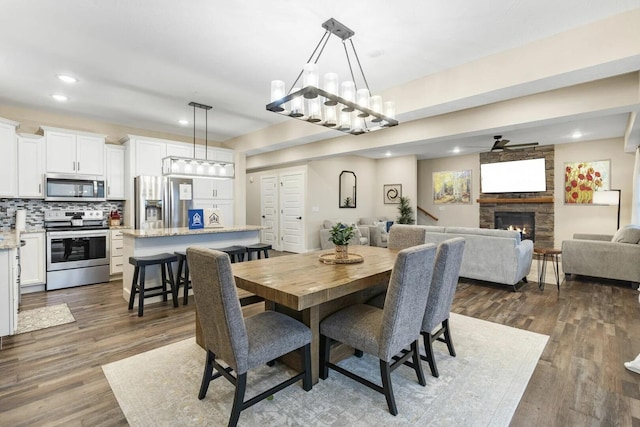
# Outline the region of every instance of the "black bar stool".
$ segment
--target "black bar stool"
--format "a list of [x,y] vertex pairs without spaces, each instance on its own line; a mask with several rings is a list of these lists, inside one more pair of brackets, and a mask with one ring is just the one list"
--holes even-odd
[[174,253],[178,260],[178,267],[176,275],[176,294],[178,294],[181,285],[185,286],[184,287],[183,298],[183,305],[188,305],[188,291],[192,288],[190,279],[189,274],[189,267],[187,262],[186,251],[176,251]]
[[[139,293],[138,316],[143,316],[143,307],[145,298],[163,295],[163,301],[167,301],[167,295],[171,293],[174,307],[178,307],[177,294],[177,289],[175,286],[171,263],[177,261],[176,255],[165,253],[156,255],[133,257],[129,257],[129,263],[135,266],[129,302],[129,310],[132,310],[136,293]],[[161,285],[145,289],[145,272],[146,266],[159,265],[161,269],[162,282]],[[167,290],[167,283],[171,284],[171,290]],[[149,295],[147,291],[160,291]]]
[[214,249],[228,254],[232,263],[239,262],[244,262],[244,255],[246,251],[246,246],[234,246],[236,245],[218,249],[214,248]]
[[246,245],[247,259],[249,262],[252,258],[252,254],[255,253],[257,254],[257,259],[261,259],[261,252],[264,253],[264,258],[269,258],[268,250],[272,249],[272,245],[268,244],[263,244],[262,243],[258,244]]

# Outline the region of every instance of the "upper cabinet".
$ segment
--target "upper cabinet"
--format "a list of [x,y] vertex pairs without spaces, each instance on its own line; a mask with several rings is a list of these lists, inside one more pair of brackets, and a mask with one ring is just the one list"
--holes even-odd
[[23,198],[44,198],[43,177],[45,170],[45,141],[42,135],[19,134],[17,142],[18,162],[18,197]]
[[0,118],[0,147],[2,147],[2,154],[0,157],[0,197],[15,197],[17,185],[16,172],[16,129],[19,125],[19,123]]
[[49,173],[64,173],[92,175],[105,175],[104,152],[105,136],[97,134],[47,127],[42,126],[46,142],[46,171]]
[[125,182],[124,178],[125,162],[125,147],[111,144],[105,144],[105,175],[107,188],[106,189],[106,196],[108,200],[125,200]]

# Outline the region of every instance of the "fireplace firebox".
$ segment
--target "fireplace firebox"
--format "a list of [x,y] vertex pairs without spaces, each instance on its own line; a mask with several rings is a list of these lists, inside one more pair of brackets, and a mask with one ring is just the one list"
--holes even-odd
[[494,229],[512,230],[519,231],[523,240],[527,239],[535,241],[535,212],[495,212],[494,215],[495,222]]

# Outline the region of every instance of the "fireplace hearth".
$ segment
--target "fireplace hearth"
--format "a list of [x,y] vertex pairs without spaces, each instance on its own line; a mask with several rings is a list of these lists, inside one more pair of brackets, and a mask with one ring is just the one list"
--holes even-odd
[[522,240],[528,239],[535,242],[535,212],[518,212],[498,211],[494,213],[494,228],[496,229],[520,231]]

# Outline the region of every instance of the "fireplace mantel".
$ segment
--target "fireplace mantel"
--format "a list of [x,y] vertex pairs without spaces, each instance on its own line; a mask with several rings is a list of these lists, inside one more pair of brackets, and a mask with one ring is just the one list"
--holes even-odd
[[510,204],[533,203],[554,203],[554,197],[535,197],[533,198],[483,198],[477,199],[477,203],[482,204]]

